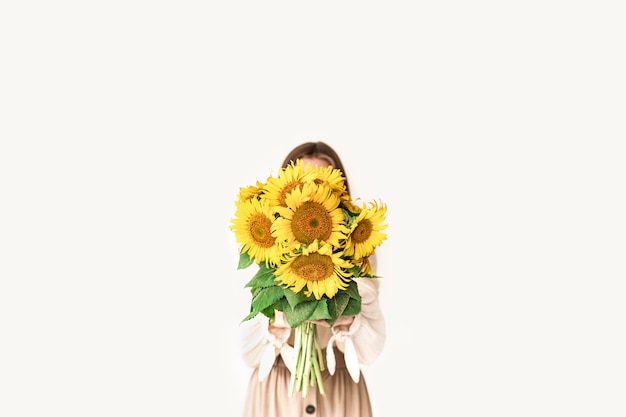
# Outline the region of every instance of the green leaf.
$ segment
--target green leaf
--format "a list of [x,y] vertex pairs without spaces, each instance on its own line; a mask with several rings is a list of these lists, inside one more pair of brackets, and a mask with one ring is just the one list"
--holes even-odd
[[271,305],[262,310],[261,313],[267,317],[273,322],[275,315],[275,310],[279,310],[280,312],[281,308],[282,302],[284,299],[281,298]]
[[[275,310],[283,311],[284,307],[288,305],[284,297],[281,297],[271,304],[262,309],[256,308],[251,304],[251,312],[241,321],[244,322],[251,319],[257,315],[257,314],[261,313],[273,321],[275,314]],[[259,295],[259,303],[258,307],[266,303],[261,303],[261,299],[265,299],[265,297],[269,295],[264,292],[268,289],[266,288],[253,288],[253,300],[256,295]]]
[[345,291],[351,298],[358,299],[360,302],[361,298],[358,290],[358,286],[357,283],[353,280],[351,280],[349,285],[347,289],[342,291]]
[[254,298],[264,287],[252,287],[250,290],[252,297]]
[[261,311],[274,304],[278,300],[283,297],[284,294],[281,288],[275,286],[263,288],[255,294],[252,300],[252,309],[259,311]]
[[361,301],[360,299],[350,298],[348,303],[346,307],[343,312],[343,316],[348,316],[346,317],[354,316],[360,313],[361,307]]
[[240,253],[240,256],[238,264],[237,269],[244,269],[248,267],[253,264],[253,260],[246,251],[245,253]]
[[360,277],[359,272],[360,274],[360,269],[358,266],[354,266],[354,267],[348,269],[348,271],[355,277],[353,278],[358,278]]
[[251,319],[256,316],[259,312],[259,310],[258,309],[254,309],[251,305],[249,314],[241,321],[244,322]]
[[275,286],[278,284],[274,279],[275,277],[273,273],[275,271],[272,269],[268,269],[265,265],[261,264],[258,271],[253,277],[244,287],[268,287]]
[[287,297],[283,297],[274,304],[276,310],[283,312],[287,311],[288,310],[292,310],[286,298]]
[[332,326],[338,317],[342,315],[350,300],[350,296],[344,291],[339,291],[332,299],[328,299],[327,303],[328,309],[332,323],[330,322],[328,323]]
[[260,311],[252,311],[241,321],[242,323],[251,319],[255,317],[259,312]]
[[283,310],[286,319],[289,324],[292,328],[299,326],[303,322],[309,319],[313,312],[317,306],[317,300],[307,301],[299,303],[294,309],[288,308]]
[[331,319],[331,316],[329,312],[326,299],[322,298],[321,300],[317,301],[315,309],[309,317],[308,320],[322,320]]
[[293,309],[300,303],[306,301],[314,300],[314,297],[312,295],[308,296],[308,297],[304,295],[303,291],[296,293],[289,289],[285,287],[285,297],[289,304],[289,307]]
[[346,224],[346,227],[350,228],[354,220],[354,219],[358,217],[359,213],[353,213],[346,207],[342,204],[341,206],[343,211],[344,216],[344,220]]

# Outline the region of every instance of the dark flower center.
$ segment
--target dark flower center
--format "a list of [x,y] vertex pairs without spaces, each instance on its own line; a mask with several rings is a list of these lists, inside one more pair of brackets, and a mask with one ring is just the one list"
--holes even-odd
[[266,248],[273,246],[275,242],[275,238],[271,236],[270,228],[272,223],[271,220],[264,215],[259,213],[255,213],[251,218],[249,224],[249,229],[251,237],[252,237],[257,245]]
[[308,281],[319,281],[328,278],[334,272],[334,265],[330,256],[324,255],[317,253],[312,253],[308,255],[302,255],[296,258],[292,263],[292,267],[296,274],[301,278]]
[[371,235],[372,231],[372,224],[369,219],[365,219],[358,224],[356,228],[352,231],[351,236],[352,240],[356,243],[361,243],[367,241]]
[[292,230],[296,239],[301,243],[308,244],[317,239],[321,241],[329,238],[332,231],[332,220],[328,212],[321,204],[313,202],[306,202],[294,212],[291,224]]

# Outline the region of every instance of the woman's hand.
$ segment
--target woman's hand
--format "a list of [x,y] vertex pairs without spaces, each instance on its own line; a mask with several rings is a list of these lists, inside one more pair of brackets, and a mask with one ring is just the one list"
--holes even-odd
[[[347,329],[352,324],[354,320],[354,316],[347,317],[345,316],[340,316],[336,321],[333,326],[335,328],[343,328]],[[329,328],[330,327],[328,323],[324,320],[314,320],[310,322],[316,324]]]
[[290,327],[282,311],[275,310],[274,314],[275,312],[274,321],[270,325],[279,328],[290,328]]

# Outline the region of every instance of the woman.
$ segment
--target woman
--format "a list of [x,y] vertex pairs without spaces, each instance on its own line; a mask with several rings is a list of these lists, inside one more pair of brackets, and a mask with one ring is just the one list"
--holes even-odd
[[[385,324],[378,300],[380,280],[373,278],[356,278],[361,299],[361,310],[358,315],[350,317],[339,317],[332,328],[324,321],[314,321],[318,326],[320,345],[325,348],[323,358],[328,358],[326,346],[333,350],[330,356],[335,358],[336,365],[332,375],[326,366],[322,374],[326,395],[322,395],[318,389],[310,389],[304,398],[299,391],[289,396],[291,356],[293,351],[294,332],[287,323],[282,312],[276,311],[274,323],[261,313],[253,319],[242,323],[242,344],[244,361],[254,369],[249,382],[244,409],[244,417],[372,417],[372,409],[367,386],[360,369],[360,364],[370,364],[379,356],[385,341]],[[284,168],[297,159],[315,166],[338,168],[346,176],[343,164],[334,149],[322,142],[307,142],[296,147],[287,155],[283,163]],[[375,271],[375,264],[372,254],[370,260]],[[347,178],[344,184],[349,194]]]

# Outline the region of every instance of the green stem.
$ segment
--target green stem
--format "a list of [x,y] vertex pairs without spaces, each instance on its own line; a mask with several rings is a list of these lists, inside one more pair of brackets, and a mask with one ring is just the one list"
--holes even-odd
[[321,346],[320,344],[317,330],[317,326],[315,326],[315,344],[317,349],[318,359],[320,366],[320,370],[324,370],[325,368],[322,353]]
[[308,322],[305,325],[305,332],[306,336],[304,346],[304,368],[301,380],[302,396],[305,397],[307,396],[310,379],[311,367],[311,350],[313,339],[313,333],[311,328],[312,324]]
[[321,373],[324,368],[324,363],[316,324],[305,322],[295,328],[294,345],[295,364],[294,371],[291,376],[289,392],[290,397],[296,390],[301,392],[303,397],[307,396],[309,388],[317,385],[322,395],[326,395]]
[[[298,379],[302,366],[302,359],[301,352],[302,348],[303,330],[301,326],[297,326],[294,331],[295,332],[294,341],[294,353],[295,363],[293,369],[294,370],[291,375],[289,396],[292,396],[297,385]],[[300,390],[298,387],[298,391]]]
[[[319,364],[318,364],[317,360],[313,360],[313,366],[315,378],[319,390],[321,394],[325,396],[326,394],[320,370],[321,366],[323,366],[323,363]],[[314,382],[313,378],[312,380],[312,384]]]

